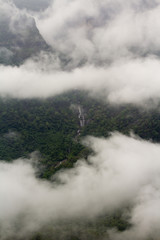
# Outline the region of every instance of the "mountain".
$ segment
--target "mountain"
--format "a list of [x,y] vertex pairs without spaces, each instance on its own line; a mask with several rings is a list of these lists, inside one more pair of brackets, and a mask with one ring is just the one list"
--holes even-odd
[[[118,131],[127,135],[134,132],[143,139],[150,140],[154,142],[160,142],[160,113],[157,108],[150,110],[137,107],[131,105],[115,106],[105,103],[100,100],[91,98],[87,92],[77,90],[46,99],[23,99],[25,100],[0,98],[0,159],[9,162],[19,158],[28,158],[31,156],[38,160],[36,164],[37,172],[37,177],[50,180],[57,171],[68,168],[72,168],[78,159],[84,158],[87,160],[89,156],[94,154],[89,148],[82,145],[81,141],[84,137],[89,135],[101,137],[108,137],[111,132]],[[110,214],[105,213],[92,220],[79,219],[78,222],[70,220],[59,223],[53,228],[52,224],[44,227],[42,232],[34,233],[32,237],[28,237],[25,239],[34,240],[58,239],[69,240],[81,240],[84,236],[88,239],[94,239],[106,237],[106,230],[114,228],[121,232],[130,228],[130,224],[128,219],[122,212],[127,210],[122,209]]]
[[11,65],[19,65],[23,63],[26,59],[34,56],[40,52],[41,51],[47,51],[50,49],[40,34],[36,26],[35,21],[33,18],[22,14],[22,15],[17,18],[16,20],[12,21],[6,16],[0,21],[0,64]]
[[141,137],[141,138],[150,140],[151,139],[156,142],[160,142],[160,138],[159,134],[160,128],[160,112],[156,109],[148,111],[131,105],[115,106],[103,102],[89,97],[87,93],[75,90],[75,91],[44,100],[33,99],[29,100],[7,99],[1,99],[0,104],[0,127],[0,159],[9,161],[21,157],[26,157],[33,152],[37,151],[41,160],[41,164],[45,166],[40,174],[43,177],[50,178],[54,172],[64,167],[72,167],[76,160],[82,157],[87,157],[90,152],[90,150],[80,144],[81,139],[88,135],[99,137],[108,137],[111,132],[117,131],[128,135],[133,132]]
[[[22,98],[0,97],[0,187],[0,237],[4,240],[84,240],[121,239],[135,239],[137,223],[145,229],[150,227],[153,231],[154,224],[159,226],[159,218],[158,211],[154,209],[158,220],[152,221],[152,209],[154,204],[159,203],[160,184],[157,158],[160,139],[160,103],[156,100],[152,107],[132,104],[112,104],[95,95],[91,96],[89,92],[76,89],[52,97],[40,98]],[[101,21],[105,23],[106,10],[101,7],[100,12],[101,17],[99,23],[92,21],[91,12],[95,12],[97,17],[98,12],[87,8],[89,16],[87,22],[82,19],[85,8],[81,2],[71,1],[66,15],[64,10],[64,19],[55,14],[57,22],[57,38],[53,51],[40,34],[34,19],[29,15],[32,13],[36,14],[48,8],[52,0],[12,0],[0,10],[0,64],[8,71],[7,65],[10,69],[15,66],[20,70],[27,66],[22,64],[28,59],[38,59],[39,53],[44,52],[49,53],[46,62],[38,62],[44,78],[40,79],[42,74],[38,71],[36,87],[44,81],[49,76],[47,82],[55,78],[59,79],[63,78],[63,72],[67,79],[71,78],[69,72],[77,72],[90,63],[82,56],[82,61],[75,57],[66,46],[75,46],[71,44],[63,46],[63,41],[58,42],[59,36],[65,41],[66,34],[65,29],[69,26],[69,36],[64,44],[71,40],[76,41],[75,50],[81,57],[81,51],[87,51],[88,47],[92,53],[92,41],[86,41],[87,38],[91,40]],[[129,149],[125,140],[123,147],[110,137],[115,132],[123,133],[119,139],[133,139]],[[93,141],[100,141],[104,149],[100,146],[84,145],[83,142],[88,136],[95,137]],[[112,62],[102,62],[93,57],[95,68],[102,66],[105,70]],[[156,164],[151,167],[152,161],[152,153],[148,159],[147,153],[140,153],[146,148],[153,150]],[[143,237],[143,230],[140,230],[139,240],[155,239],[152,234]],[[58,2],[54,5],[59,9],[64,5],[69,6],[67,1]],[[116,75],[111,72],[108,76],[116,82]],[[32,93],[32,87],[25,80],[25,84]],[[70,14],[79,17],[74,21],[70,18]],[[101,38],[102,31],[98,31],[98,42]],[[108,10],[112,18],[114,12],[112,8]],[[114,32],[119,31],[115,28],[110,39],[115,38]],[[130,95],[130,87],[128,91],[124,81],[124,88]],[[83,189],[84,185],[89,186],[86,193]],[[101,204],[105,200],[106,204],[101,210]],[[63,32],[58,31],[64,23]],[[31,83],[36,75],[36,70],[35,75],[31,75]],[[30,64],[35,68],[36,60]],[[140,221],[143,217],[150,221]],[[110,237],[110,233],[114,233],[116,237]],[[106,27],[110,29],[110,25],[108,21]],[[111,147],[111,156],[107,155]],[[132,151],[138,148],[138,154]],[[109,209],[113,200],[113,209]],[[116,56],[120,45],[115,50]],[[8,85],[12,84],[12,76],[10,75],[11,80]],[[133,214],[137,217],[134,223]],[[87,71],[81,73],[82,78]],[[131,235],[127,235],[129,230],[131,230]],[[80,31],[73,32],[80,27]],[[56,44],[60,44],[60,51]],[[118,161],[124,157],[125,161]],[[95,213],[91,206],[95,206]],[[117,235],[124,232],[126,235]],[[105,81],[107,77],[103,72]],[[120,204],[116,202],[119,197]],[[106,160],[108,165],[102,162]],[[116,167],[111,163],[115,162]],[[63,86],[63,81],[59,83]],[[128,182],[125,186],[126,178]],[[105,140],[108,145],[104,144]],[[136,165],[139,160],[140,164]]]

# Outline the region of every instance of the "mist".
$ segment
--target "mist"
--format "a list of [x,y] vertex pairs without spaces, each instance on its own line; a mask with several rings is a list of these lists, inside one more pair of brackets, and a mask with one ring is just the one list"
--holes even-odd
[[22,9],[26,9],[30,11],[41,11],[47,8],[47,6],[48,8],[51,2],[51,0],[38,0],[38,2],[35,0],[12,0],[15,5],[19,8]]
[[99,65],[105,65],[110,62],[112,62],[120,58],[137,57],[152,55],[159,55],[160,46],[159,45],[159,14],[160,10],[159,1],[153,1],[151,2],[143,0],[130,1],[114,0],[115,1],[105,0],[99,2],[91,0],[85,1],[75,0],[77,1],[55,0],[52,5],[47,11],[35,18],[39,31],[47,42],[49,44],[58,51],[63,54],[66,54],[73,64],[80,64],[87,63]]
[[84,140],[84,144],[92,148],[95,154],[88,157],[88,162],[82,159],[77,162],[72,170],[65,170],[55,175],[53,183],[38,179],[34,176],[36,172],[32,165],[32,160],[20,159],[12,163],[0,162],[0,194],[1,198],[0,205],[0,233],[1,239],[26,236],[40,230],[47,224],[56,225],[57,222],[65,220],[69,221],[79,219],[93,219],[102,214],[106,214],[113,213],[119,209],[124,209],[129,206],[129,216],[131,227],[122,233],[116,233],[116,231],[109,231],[111,239],[145,239],[149,237],[157,239],[159,232],[159,222],[160,216],[159,211],[160,177],[160,162],[159,158],[160,152],[160,145],[138,139],[135,137],[130,137],[124,136],[118,133],[114,133],[109,139],[104,139],[88,137]]
[[68,71],[50,70],[46,72],[42,69],[38,68],[38,65],[33,65],[29,63],[20,67],[7,67],[1,66],[0,69],[1,74],[0,81],[1,88],[0,89],[0,95],[4,97],[10,96],[20,98],[45,98],[59,94],[69,90],[78,89],[87,90],[94,96],[100,96],[105,102],[105,100],[115,104],[126,103],[132,103],[140,105],[151,99],[158,103],[159,99],[160,85],[159,79],[160,65],[158,58],[153,58],[145,60],[134,60],[116,63],[106,68],[96,68],[93,66],[88,66],[81,68],[77,68],[72,71]]
[[[159,20],[160,10],[160,0],[103,0],[99,2],[92,0],[66,0],[42,1],[37,9],[35,1],[29,2],[16,0],[12,1],[0,0],[0,27],[7,26],[7,30],[22,40],[28,35],[28,31],[34,26],[49,48],[40,49],[37,53],[20,64],[0,65],[0,98],[48,98],[72,90],[84,90],[94,97],[99,97],[104,101],[114,104],[126,104],[130,103],[139,106],[147,106],[148,102],[152,102],[152,107],[160,102],[160,83],[159,79],[160,71],[160,24]],[[73,169],[61,171],[54,176],[51,182],[38,179],[34,163],[34,156],[29,159],[19,159],[10,163],[0,161],[0,239],[4,240],[13,239],[27,239],[35,233],[39,232],[49,225],[53,228],[63,221],[71,222],[93,220],[104,214],[113,214],[117,211],[122,210],[129,221],[130,227],[121,233],[115,229],[106,229],[106,239],[116,240],[135,239],[141,240],[152,239],[159,240],[160,204],[160,145],[147,141],[142,140],[135,136],[128,137],[114,132],[111,137],[107,139],[90,137],[85,138],[83,143],[92,149],[94,154],[90,155],[87,160],[81,159],[76,163]],[[6,46],[0,46],[0,55],[8,61],[13,55],[14,49],[10,49]]]
[[[20,66],[5,66],[1,65],[0,70],[0,96],[6,96],[22,98],[37,98],[54,96],[68,90],[77,89],[87,90],[95,97],[99,96],[105,101],[116,104],[127,103],[132,103],[138,105],[145,104],[151,100],[154,104],[159,102],[159,94],[160,88],[158,76],[159,76],[159,55],[160,51],[159,38],[160,33],[159,18],[160,8],[159,1],[154,1],[150,2],[145,0],[127,1],[113,0],[115,1],[104,0],[99,3],[92,0],[85,2],[78,0],[74,1],[56,0],[51,3],[46,10],[38,12],[32,12],[26,9],[21,10],[13,4],[0,0],[3,4],[1,5],[2,11],[10,20],[10,30],[19,33],[21,28],[14,28],[13,19],[18,19],[22,12],[28,16],[27,26],[29,27],[33,23],[31,19],[35,19],[36,25],[44,40],[52,47],[52,51],[40,51],[38,55],[33,56]],[[12,17],[9,13],[12,12]]]

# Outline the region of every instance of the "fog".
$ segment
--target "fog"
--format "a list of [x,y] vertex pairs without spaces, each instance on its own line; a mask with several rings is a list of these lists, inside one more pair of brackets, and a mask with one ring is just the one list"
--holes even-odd
[[1,66],[0,69],[1,74],[0,81],[1,86],[0,91],[0,96],[9,96],[21,98],[44,97],[44,98],[62,93],[65,91],[73,89],[82,89],[87,90],[94,96],[102,96],[102,99],[115,104],[126,103],[133,103],[140,105],[148,100],[152,99],[157,103],[159,100],[160,84],[159,80],[160,68],[160,64],[158,58],[151,58],[153,59],[130,60],[132,61],[119,62],[106,68],[96,68],[93,66],[89,66],[73,69],[75,70],[69,72],[56,70],[54,71],[51,70],[47,72],[42,69],[38,68],[38,64],[34,66],[29,63],[20,67],[7,67]]
[[1,239],[7,239],[7,237],[22,237],[39,230],[48,223],[55,225],[58,221],[65,219],[68,221],[76,219],[92,219],[101,214],[113,213],[119,209],[130,207],[129,212],[131,227],[123,233],[117,233],[114,231],[109,231],[111,238],[116,239],[145,239],[149,237],[158,239],[159,231],[159,221],[160,217],[159,210],[160,205],[159,201],[160,187],[160,162],[159,158],[160,152],[160,145],[138,139],[135,137],[130,137],[124,136],[118,133],[114,133],[109,139],[102,139],[91,137],[86,138],[84,142],[88,146],[92,148],[95,154],[89,157],[88,163],[83,159],[78,161],[73,169],[64,171],[57,174],[52,183],[37,179],[35,173],[31,160],[18,160],[11,163],[0,162],[0,194],[1,198],[0,205],[0,233]]
[[[160,71],[160,23],[159,19],[160,11],[160,0],[149,1],[145,0],[103,0],[99,2],[94,0],[66,0],[42,1],[37,9],[35,0],[31,2],[9,1],[0,0],[0,33],[3,33],[2,29],[6,26],[9,31],[22,38],[27,35],[28,31],[35,21],[38,30],[43,38],[53,50],[41,51],[36,55],[17,66],[8,66],[0,65],[0,97],[27,98],[47,98],[71,90],[87,90],[93,97],[100,97],[104,101],[114,104],[130,103],[140,106],[146,106],[149,101],[154,105],[160,102],[160,83],[159,79]],[[130,137],[124,136],[118,133],[113,133],[111,137],[106,139],[87,137],[83,143],[93,149],[95,155],[90,155],[87,161],[80,159],[72,169],[60,172],[54,177],[54,181],[50,182],[36,178],[36,171],[32,163],[35,159],[19,159],[11,163],[0,161],[0,239],[4,240],[17,238],[23,239],[42,229],[49,224],[54,226],[63,220],[70,221],[94,219],[102,214],[111,214],[119,210],[128,209],[127,215],[130,225],[128,229],[121,233],[115,229],[107,230],[107,238],[112,240],[153,239],[159,239],[160,205],[160,145],[142,140],[134,136]],[[0,54],[8,60],[14,54],[6,47],[0,45]]]
[[75,63],[80,64],[85,63],[105,65],[109,62],[111,62],[121,58],[131,57],[131,58],[150,55],[154,54],[159,56],[159,49],[160,51],[159,40],[160,31],[159,24],[159,14],[160,10],[159,1],[152,1],[152,2],[141,0],[131,0],[127,1],[121,0],[116,0],[112,1],[108,0],[104,0],[99,2],[92,0],[85,1],[75,0],[77,1],[55,0],[50,8],[45,12],[36,18],[37,26],[40,32],[44,38],[52,47],[71,58],[74,66]]
[[[13,4],[1,0],[1,10],[10,20],[10,25],[11,31],[17,31],[17,35],[21,31],[21,27],[15,28],[14,19],[21,21],[19,17],[23,12],[28,20],[27,25],[28,27],[35,18],[37,28],[47,43],[52,47],[53,51],[41,52],[18,67],[2,66],[0,68],[1,77],[0,78],[0,95],[23,98],[42,97],[46,98],[73,89],[83,89],[87,90],[94,96],[100,96],[104,100],[119,104],[124,103],[143,104],[151,100],[155,103],[159,102],[159,91],[160,86],[158,77],[159,75],[159,54],[160,50],[159,37],[160,33],[159,18],[160,8],[159,1],[146,1],[138,0],[134,1],[108,0],[104,0],[99,3],[93,0],[89,0],[84,2],[79,0],[72,1],[58,0],[53,1],[46,10],[38,12],[32,12],[26,9],[22,10],[18,8]],[[24,28],[22,32],[25,33]]]
[[51,0],[38,0],[38,3],[37,0],[12,0],[15,5],[19,8],[22,9],[26,9],[32,11],[41,11],[47,8],[47,6],[48,8],[51,2]]
[[[2,44],[5,44],[4,40],[6,40],[10,42],[10,39],[3,39],[3,34],[5,37],[6,32],[8,32],[8,38],[12,37],[12,34],[17,34],[17,35],[20,41],[21,39],[21,38],[27,36],[25,35],[29,34],[30,28],[33,26],[34,20],[25,10],[21,11],[11,2],[10,1],[6,1],[0,0],[0,37],[2,48],[3,46]],[[9,46],[8,46],[9,48],[11,47]]]

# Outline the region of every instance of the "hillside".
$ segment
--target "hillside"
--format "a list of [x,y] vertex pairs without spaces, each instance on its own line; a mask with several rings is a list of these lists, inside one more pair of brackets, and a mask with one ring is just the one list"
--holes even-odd
[[147,0],[115,0],[111,1],[77,0],[0,0],[0,240],[159,240],[160,232],[160,162],[159,158],[160,154],[160,87],[159,74],[160,64],[159,25],[160,3],[155,0],[151,2]]
[[[160,132],[160,114],[158,110],[147,110],[130,105],[116,106],[104,103],[99,100],[94,99],[88,96],[86,92],[74,91],[44,100],[40,99],[25,100],[9,99],[1,99],[0,104],[0,159],[9,161],[23,156],[25,157],[35,151],[37,151],[43,164],[45,165],[45,169],[41,176],[49,178],[53,173],[62,167],[71,167],[76,160],[82,157],[87,157],[89,151],[85,147],[81,145],[81,139],[88,135],[103,137],[109,136],[110,132],[118,131],[124,134],[129,134],[132,132],[144,139],[151,140],[158,142],[160,141],[159,130]],[[83,111],[82,117],[79,111]],[[82,119],[84,122],[82,125]]]
[[24,15],[22,15],[17,19],[13,22],[11,22],[11,20],[6,17],[2,20],[0,22],[0,64],[9,65],[19,65],[23,63],[27,58],[32,57],[36,55],[41,51],[48,51],[49,47],[44,40],[40,34],[36,26],[34,19],[28,17]]

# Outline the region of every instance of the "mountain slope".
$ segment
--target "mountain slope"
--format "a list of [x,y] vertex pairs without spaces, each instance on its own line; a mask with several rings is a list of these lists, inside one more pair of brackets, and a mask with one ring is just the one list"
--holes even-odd
[[0,64],[11,65],[19,65],[23,63],[23,61],[30,57],[32,57],[39,53],[41,51],[45,51],[49,50],[49,47],[41,36],[36,26],[34,19],[25,15],[21,14],[23,15],[18,16],[17,19],[12,20],[6,16],[0,21]]
[[[81,138],[90,135],[101,137],[105,137],[109,136],[110,132],[118,131],[128,135],[132,131],[136,134],[145,139],[151,139],[156,142],[160,142],[160,114],[158,110],[142,110],[131,105],[117,106],[113,106],[91,98],[84,92],[74,91],[44,100],[21,100],[11,99],[5,100],[1,99],[0,104],[0,127],[0,159],[5,160],[10,160],[27,155],[35,151],[39,152],[41,160],[45,168],[44,172],[42,173],[43,177],[49,177],[56,171],[62,167],[71,167],[78,158],[87,157],[89,150],[81,145]],[[83,109],[84,126],[81,124],[82,118],[79,111],[79,108]]]

